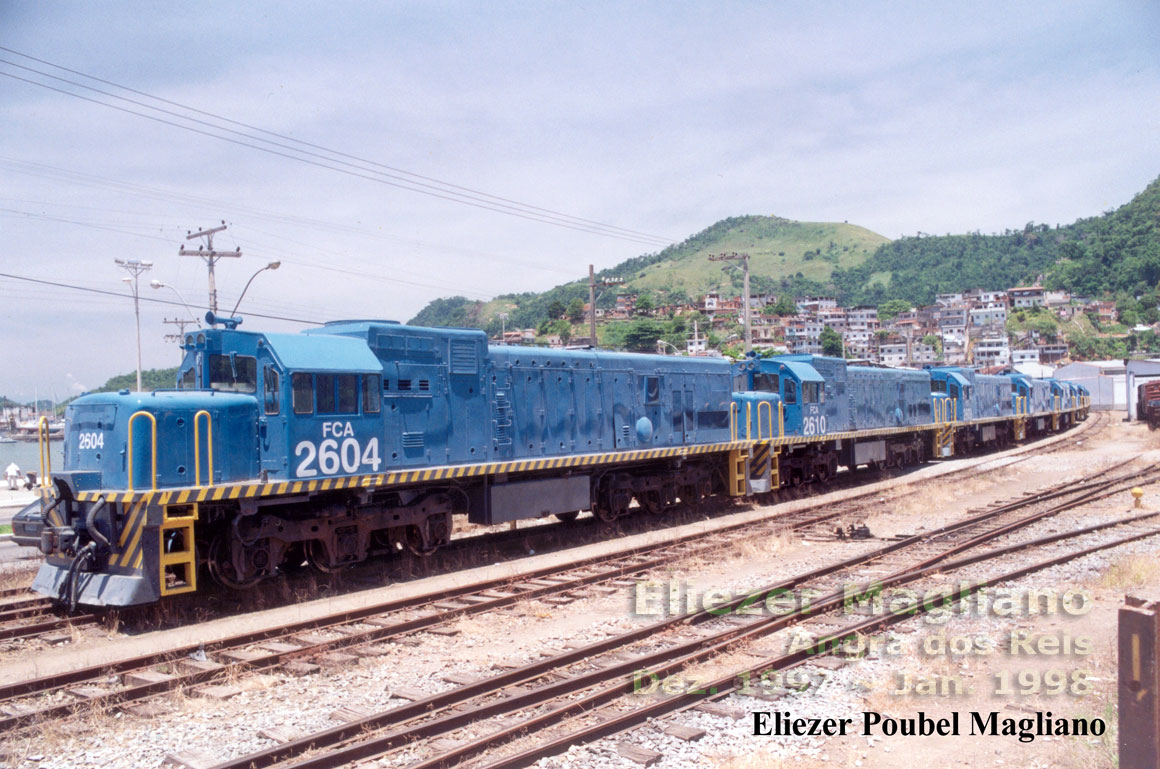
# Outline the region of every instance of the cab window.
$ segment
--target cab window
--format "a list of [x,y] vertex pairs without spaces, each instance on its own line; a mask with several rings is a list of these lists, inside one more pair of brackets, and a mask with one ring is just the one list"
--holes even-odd
[[291,380],[293,408],[294,414],[313,414],[314,397],[313,378],[311,374],[305,373],[294,373]]
[[178,389],[196,389],[196,367],[191,367],[184,372],[183,372],[177,384]]
[[381,381],[381,376],[376,374],[363,375],[362,390],[363,412],[368,413],[380,413],[381,393],[382,386]]
[[792,405],[797,403],[796,383],[793,379],[784,381],[784,400],[787,405]]
[[270,366],[266,366],[263,371],[264,389],[264,413],[267,415],[276,415],[280,413],[280,378],[278,372]]
[[756,373],[754,376],[754,385],[753,390],[761,392],[770,392],[775,393],[779,392],[779,378],[777,374],[761,373]]
[[209,360],[210,388],[217,391],[245,393],[252,394],[257,392],[257,374],[256,359],[251,356],[245,356],[234,354],[227,355],[211,355]]
[[354,374],[325,375],[320,374],[315,377],[316,412],[323,415],[346,414],[358,414],[358,377]]
[[820,392],[821,388],[820,383],[814,382],[806,382],[802,384],[802,397],[803,403],[818,403],[820,400]]

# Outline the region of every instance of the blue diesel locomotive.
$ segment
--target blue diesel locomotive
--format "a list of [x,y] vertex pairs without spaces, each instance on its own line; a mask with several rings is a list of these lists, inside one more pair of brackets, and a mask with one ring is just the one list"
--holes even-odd
[[481,330],[416,328],[387,321],[341,321],[294,335],[242,332],[239,319],[208,317],[211,326],[186,336],[176,390],[82,396],[67,408],[64,469],[44,468],[41,499],[15,517],[13,538],[46,554],[33,589],[75,605],[135,605],[194,590],[203,571],[225,587],[244,588],[304,560],[323,573],[400,550],[424,556],[450,541],[454,515],[482,525],[550,515],[569,520],[586,509],[607,523],[636,510],[656,514],[721,492],[740,497],[833,477],[840,466],[902,466],[953,453],[956,446],[987,445],[1061,426],[1061,413],[1073,420],[1086,404],[1083,397],[1050,399],[1051,384],[1022,377],[980,377],[965,369],[905,370],[849,365],[841,359],[799,354],[731,363],[720,359],[490,346]]

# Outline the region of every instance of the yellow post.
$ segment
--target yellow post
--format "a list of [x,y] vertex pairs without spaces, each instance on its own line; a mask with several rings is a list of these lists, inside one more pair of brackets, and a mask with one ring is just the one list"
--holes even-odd
[[746,428],[745,432],[747,441],[751,439],[752,413],[752,402],[746,402]]
[[736,418],[739,411],[739,405],[734,401],[731,402],[729,411],[730,415],[730,419],[731,441],[735,442],[737,441],[738,431],[736,423]]

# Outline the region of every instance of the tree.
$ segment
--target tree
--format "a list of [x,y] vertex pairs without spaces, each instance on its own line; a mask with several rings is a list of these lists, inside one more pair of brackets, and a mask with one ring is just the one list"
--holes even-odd
[[655,303],[651,295],[647,293],[642,293],[637,296],[635,303],[635,309],[639,312],[643,314],[651,313],[655,308]]
[[773,307],[773,312],[780,317],[785,317],[797,314],[797,307],[795,302],[788,296],[783,295]]
[[654,320],[646,318],[641,318],[632,322],[624,338],[624,345],[627,350],[637,352],[655,352],[657,340],[663,338],[665,333],[665,327],[660,323]]
[[585,319],[585,303],[579,298],[574,298],[569,304],[566,311],[569,318],[573,323],[582,323]]
[[844,352],[844,345],[841,335],[831,327],[827,325],[823,329],[820,338],[823,354],[829,356],[838,357],[842,357]]
[[558,319],[564,316],[566,312],[566,306],[558,299],[552,301],[548,306],[547,311],[549,318],[553,320]]
[[883,303],[878,306],[878,316],[880,320],[886,321],[891,320],[896,317],[901,313],[911,310],[911,304],[906,301],[898,299],[892,299]]

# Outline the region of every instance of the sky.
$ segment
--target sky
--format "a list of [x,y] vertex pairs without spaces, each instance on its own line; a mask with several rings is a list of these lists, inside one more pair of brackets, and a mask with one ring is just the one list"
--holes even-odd
[[189,231],[226,224],[213,246],[243,254],[217,263],[220,311],[229,312],[250,276],[274,260],[281,266],[256,275],[239,308],[246,329],[285,331],[344,317],[408,320],[433,298],[539,291],[682,240],[729,215],[764,214],[805,221],[849,221],[891,238],[918,233],[997,232],[1029,222],[1063,224],[1121,206],[1160,174],[1160,6],[1153,2],[586,2],[180,3],[0,1],[0,346],[0,394],[19,400],[76,395],[137,366],[133,291],[116,259],[153,262],[139,282],[143,368],[174,367],[181,357],[166,321],[201,317],[209,301],[204,260],[177,254]]

